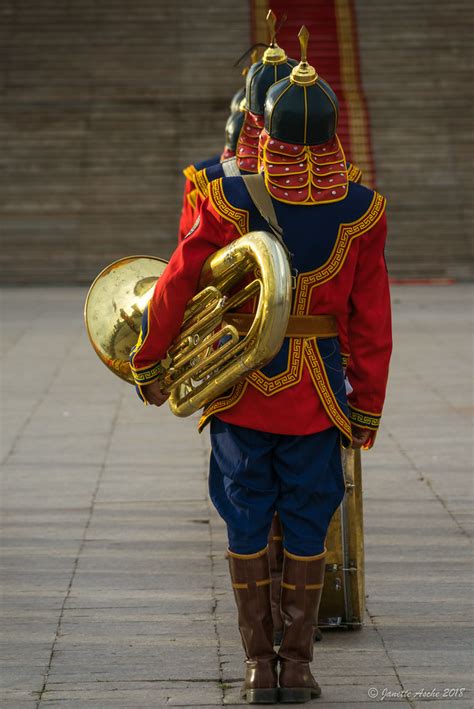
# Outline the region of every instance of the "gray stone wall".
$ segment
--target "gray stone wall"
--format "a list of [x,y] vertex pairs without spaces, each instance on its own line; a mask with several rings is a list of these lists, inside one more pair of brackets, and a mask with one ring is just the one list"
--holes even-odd
[[[3,283],[89,283],[101,267],[126,254],[149,253],[168,257],[174,247],[183,186],[182,167],[221,151],[229,98],[242,81],[232,62],[248,47],[250,32],[249,3],[147,0],[69,0],[0,0],[0,111],[0,228],[2,235],[0,278]],[[403,277],[452,277],[464,279],[472,275],[471,224],[469,207],[472,94],[469,72],[470,26],[472,11],[467,0],[425,2],[356,0],[363,78],[370,109],[379,188],[389,199],[390,236],[387,254],[391,275]]]
[[188,163],[222,152],[229,99],[242,83],[240,72],[231,66],[250,43],[248,3],[195,1],[169,2],[162,0],[72,0],[68,3],[57,0],[0,0],[0,40],[6,61],[0,61],[2,115],[0,124],[1,202],[0,227],[3,233],[0,276],[3,283],[88,283],[109,261],[134,253],[149,253],[168,257],[175,245],[184,181],[181,171]]
[[390,228],[387,256],[390,272],[396,276],[451,277],[465,279],[473,276],[472,243],[472,46],[473,4],[467,0],[439,0],[383,2],[379,0],[356,0],[363,80],[371,117],[373,142],[379,190],[387,196]]

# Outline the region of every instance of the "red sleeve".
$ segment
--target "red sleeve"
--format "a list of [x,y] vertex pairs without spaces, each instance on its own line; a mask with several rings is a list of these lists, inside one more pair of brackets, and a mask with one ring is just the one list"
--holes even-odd
[[192,201],[189,197],[195,188],[193,181],[187,177],[186,179],[183,197],[183,204],[180,219],[178,230],[178,242],[179,244],[192,227],[195,220],[194,216],[195,212]]
[[360,238],[357,264],[350,299],[348,326],[348,337],[350,353],[347,375],[353,391],[348,397],[349,401],[351,422],[355,425],[372,431],[367,448],[373,444],[380,420],[385,396],[392,346],[390,298],[388,276],[384,255],[387,226],[385,212],[373,228]]
[[236,238],[238,234],[231,224],[222,220],[206,198],[198,216],[199,222],[195,230],[178,245],[162,275],[157,282],[151,299],[143,315],[141,332],[137,344],[131,354],[131,370],[137,385],[150,383],[162,377],[163,371],[159,361],[165,358],[169,347],[180,331],[187,303],[196,293],[202,267],[208,256]]

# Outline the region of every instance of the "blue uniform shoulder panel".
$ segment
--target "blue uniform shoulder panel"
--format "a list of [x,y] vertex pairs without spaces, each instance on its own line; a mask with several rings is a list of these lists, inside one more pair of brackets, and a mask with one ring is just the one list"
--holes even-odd
[[219,162],[218,164],[214,164],[206,168],[205,172],[207,180],[210,182],[214,180],[219,178],[224,177],[224,173],[222,163]]
[[214,156],[198,162],[194,164],[194,166],[197,172],[198,171],[207,168],[218,163],[220,163],[220,155],[214,155]]
[[[327,204],[305,206],[283,203],[272,199],[279,224],[283,230],[285,243],[290,251],[294,254],[293,265],[300,272],[310,271],[324,264],[331,254],[342,224],[350,224],[359,221],[369,209],[376,194],[367,187],[354,183],[350,183],[347,197],[343,200]],[[249,230],[269,230],[267,222],[262,218],[253,203],[241,177],[231,177],[222,179],[222,188],[227,201],[233,206],[249,211]]]

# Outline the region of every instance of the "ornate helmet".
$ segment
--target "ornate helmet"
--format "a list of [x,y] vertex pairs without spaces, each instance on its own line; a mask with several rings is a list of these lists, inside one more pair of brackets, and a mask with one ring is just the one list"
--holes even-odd
[[275,83],[268,91],[265,103],[265,125],[260,138],[260,168],[264,171],[267,188],[275,198],[285,202],[305,204],[325,203],[342,199],[347,195],[348,181],[345,156],[336,133],[338,117],[338,100],[333,90],[307,61],[308,30],[303,26],[298,35],[301,47],[301,62],[292,69],[290,76]]
[[284,77],[288,77],[297,62],[288,58],[285,52],[277,45],[275,32],[276,16],[270,9],[266,19],[270,35],[270,45],[265,51],[261,59],[253,64],[248,71],[246,79],[245,118],[237,148],[238,167],[249,172],[258,172],[258,140],[264,124],[263,118],[266,94],[270,86]]
[[248,71],[246,79],[246,109],[252,113],[263,116],[266,94],[270,86],[279,80],[288,77],[293,68],[297,63],[296,61],[288,58],[284,50],[279,47],[276,41],[276,35],[275,31],[276,17],[272,10],[269,10],[266,19],[270,37],[270,45],[265,51],[261,59],[253,64]]

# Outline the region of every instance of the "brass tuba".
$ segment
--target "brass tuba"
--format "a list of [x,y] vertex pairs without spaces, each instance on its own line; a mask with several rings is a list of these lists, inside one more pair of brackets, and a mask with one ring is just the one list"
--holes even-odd
[[[273,235],[263,231],[248,233],[210,256],[202,268],[198,292],[187,305],[180,334],[170,347],[167,358],[162,363],[166,370],[163,388],[170,392],[169,405],[176,416],[189,416],[223,393],[250,372],[263,366],[276,355],[284,339],[291,306],[291,278],[289,262],[283,247]],[[128,357],[139,336],[142,315],[152,294],[156,282],[166,266],[166,260],[137,256],[119,260],[102,271],[91,286],[85,303],[85,321],[91,344],[100,358],[113,372],[126,381],[133,383]],[[254,301],[253,319],[247,333],[242,338],[232,322],[231,313],[248,301]]]

